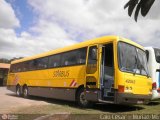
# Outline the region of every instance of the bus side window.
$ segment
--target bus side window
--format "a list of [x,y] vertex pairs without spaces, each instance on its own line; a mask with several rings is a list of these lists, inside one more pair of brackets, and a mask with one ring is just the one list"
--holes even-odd
[[57,54],[55,55],[49,56],[49,68],[55,67],[59,67],[60,66],[60,62],[61,54]]
[[87,74],[92,74],[96,72],[97,70],[97,46],[93,46],[89,48],[88,58],[87,67],[87,71],[86,69]]
[[85,64],[86,60],[87,48],[84,48],[77,50],[77,64]]
[[11,64],[10,71],[11,73],[15,72],[15,64]]
[[24,63],[23,71],[27,71],[28,69],[28,62],[29,61],[25,62]]
[[45,69],[49,66],[47,65],[48,61],[48,57],[43,57],[45,58],[40,58],[36,60],[35,61],[35,65],[37,69]]
[[88,60],[88,64],[96,64],[97,60],[97,47],[95,46],[91,46],[93,47],[90,47],[89,51]]
[[17,72],[20,72],[21,70],[21,63],[17,64]]
[[78,64],[76,63],[77,61],[77,54],[76,50],[74,50],[72,51],[66,52],[62,54],[62,66],[67,66],[74,65]]
[[16,71],[17,73],[17,64],[14,64],[13,69],[14,74]]

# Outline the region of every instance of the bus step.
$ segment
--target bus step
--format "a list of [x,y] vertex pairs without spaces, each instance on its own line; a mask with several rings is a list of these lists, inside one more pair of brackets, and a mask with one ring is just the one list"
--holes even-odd
[[109,96],[111,97],[108,96],[103,98],[105,99],[103,100],[110,101],[114,101],[114,97],[112,96],[113,97]]
[[105,94],[107,92],[114,92],[116,90],[113,88],[105,88],[104,90]]
[[104,94],[104,97],[114,97],[114,92],[108,92]]
[[112,86],[111,91],[112,92],[116,91],[115,90]]
[[107,96],[114,96],[114,92],[109,92],[108,91]]

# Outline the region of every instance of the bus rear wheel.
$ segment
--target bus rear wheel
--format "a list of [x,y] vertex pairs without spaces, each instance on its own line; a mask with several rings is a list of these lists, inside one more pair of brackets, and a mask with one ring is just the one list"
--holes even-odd
[[24,98],[28,98],[29,96],[28,92],[28,88],[29,87],[25,86],[23,88],[23,96]]
[[17,84],[16,91],[16,95],[19,97],[21,97],[21,87],[18,85]]
[[77,96],[77,101],[79,106],[85,108],[89,106],[89,102],[86,98],[86,96],[84,92],[84,89],[82,88],[78,91]]

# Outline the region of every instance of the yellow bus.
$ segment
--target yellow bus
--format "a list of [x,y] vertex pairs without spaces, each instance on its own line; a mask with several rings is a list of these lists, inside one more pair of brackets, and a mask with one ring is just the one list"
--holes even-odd
[[94,39],[79,43],[68,47],[62,48],[44,53],[14,61],[11,64],[10,72],[9,72],[7,84],[7,88],[15,92],[19,96],[28,97],[28,95],[47,97],[56,99],[60,99],[72,101],[77,101],[80,106],[85,107],[91,102],[99,102],[119,104],[144,104],[148,102],[151,98],[152,92],[152,82],[148,72],[146,56],[145,52],[142,46],[130,40],[121,37],[115,36],[106,36]]

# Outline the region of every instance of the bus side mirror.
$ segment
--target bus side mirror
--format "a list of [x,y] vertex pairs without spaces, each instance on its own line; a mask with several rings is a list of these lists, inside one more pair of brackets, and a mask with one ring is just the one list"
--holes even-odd
[[160,64],[160,56],[157,56],[157,62],[159,62]]

